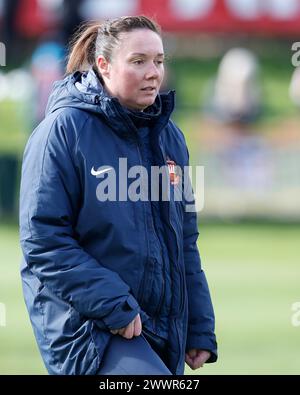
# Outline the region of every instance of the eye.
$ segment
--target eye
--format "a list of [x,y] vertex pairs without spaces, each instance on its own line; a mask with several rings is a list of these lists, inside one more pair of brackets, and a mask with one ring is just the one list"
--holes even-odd
[[134,60],[133,63],[139,65],[143,64],[145,62],[142,60]]
[[162,60],[156,60],[155,64],[156,63],[157,65],[161,65],[165,62]]

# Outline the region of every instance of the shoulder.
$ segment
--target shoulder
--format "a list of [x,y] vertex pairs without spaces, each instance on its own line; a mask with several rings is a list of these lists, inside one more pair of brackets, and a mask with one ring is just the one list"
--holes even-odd
[[49,128],[50,125],[50,133],[54,133],[62,132],[69,136],[73,135],[76,140],[84,128],[84,127],[88,120],[90,119],[91,115],[89,112],[77,108],[69,107],[65,107],[54,112],[48,115],[45,120]]
[[89,118],[89,113],[79,109],[69,107],[65,107],[57,110],[47,115],[44,119],[35,129],[30,136],[27,145],[32,145],[40,147],[50,144],[60,144],[65,143],[70,147],[75,145],[85,125]]

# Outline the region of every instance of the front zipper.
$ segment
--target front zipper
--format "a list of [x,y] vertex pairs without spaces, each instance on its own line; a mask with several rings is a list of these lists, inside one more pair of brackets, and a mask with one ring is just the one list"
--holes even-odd
[[[181,337],[179,333],[178,326],[179,318],[175,318],[174,321],[175,326],[177,334],[179,349],[179,358],[176,367],[176,371],[181,360],[182,341]],[[185,286],[183,282],[183,277],[179,266],[178,264],[180,279],[180,281],[183,286],[180,297],[180,305],[179,312],[180,314],[183,308],[183,298]],[[173,231],[175,233],[177,250],[177,262],[179,258],[179,248],[177,234],[175,228],[174,228],[172,223],[170,219],[170,224]],[[169,207],[169,220],[170,218],[170,205]]]
[[[179,247],[177,233],[170,219],[170,205],[169,208],[169,221],[171,228],[175,234],[177,251],[177,256],[176,265],[177,265],[180,278],[180,283],[183,285],[184,285],[182,272],[181,271],[179,263],[178,265],[179,255]],[[182,310],[183,306],[183,298],[185,286],[182,288],[182,292],[180,294],[180,301],[179,314]]]
[[[165,265],[163,255],[163,251],[161,247],[162,266],[162,288],[161,292],[160,297],[157,308],[156,309],[154,314],[152,315],[156,316],[160,312],[163,300],[164,300],[165,292],[165,281],[164,277],[165,271]],[[157,238],[160,245],[161,245],[161,243],[159,238],[156,234],[156,238]]]
[[[180,266],[178,263],[179,259],[179,254],[180,248],[179,246],[177,233],[175,229],[171,220],[171,205],[169,201],[168,213],[169,223],[172,230],[175,236],[176,242],[177,251],[176,258],[176,266],[177,264],[180,279],[180,283],[183,285],[182,290],[184,291],[185,287],[184,284],[183,277]],[[179,313],[180,313],[183,307],[184,300],[183,302],[183,300],[184,292],[182,292],[180,294],[180,300]],[[170,160],[171,159],[167,156],[166,155],[166,160],[165,159],[162,151],[160,147],[161,146],[159,146],[162,158],[163,158],[165,164],[167,159],[168,160]]]
[[[149,241],[147,231],[145,231],[145,235],[147,244],[147,256],[145,262],[145,267],[143,275],[141,282],[141,284],[138,291],[138,299],[140,304],[142,304],[144,300],[145,296],[144,290],[145,288],[145,284],[147,284],[146,280],[148,276],[147,268],[149,260]],[[136,146],[138,153],[140,164],[142,166],[143,166],[142,157],[140,150],[140,143],[137,137],[136,140]],[[144,207],[144,204],[142,204],[143,209],[144,221],[145,226],[147,227],[147,220]]]
[[[158,314],[161,309],[161,306],[164,298],[165,292],[165,283],[164,274],[165,266],[164,262],[162,249],[161,244],[161,242],[156,232],[153,219],[153,210],[152,206],[151,205],[152,218],[152,224],[153,232],[157,240],[157,241],[161,248],[162,264],[162,289],[157,307],[155,310],[154,316]],[[138,295],[140,302],[140,304],[142,304],[144,300],[144,296],[143,292],[145,288],[146,281],[148,278],[147,264],[149,261],[149,242],[148,235],[147,231],[145,232],[147,243],[147,253],[146,264],[143,277],[140,288],[139,287]],[[139,157],[140,163],[143,167],[142,155],[141,154],[140,147],[140,143],[138,139],[136,141],[137,145],[137,149]],[[146,220],[145,215],[144,206],[143,209],[144,217],[147,224],[147,218]],[[151,204],[151,200],[149,203]],[[148,197],[149,199],[149,194]]]
[[[185,285],[183,281],[183,276],[181,272],[180,267],[178,263],[179,257],[179,249],[180,251],[178,240],[177,233],[172,223],[171,218],[171,214],[170,216],[171,211],[170,207],[170,203],[169,202],[168,217],[170,226],[175,236],[176,240],[176,245],[177,251],[176,258],[177,256],[176,263],[179,272],[180,282],[183,285],[180,297],[180,302],[179,313],[180,313],[183,307],[183,297],[184,293]],[[178,361],[176,365],[176,371],[182,358],[181,353],[182,347],[181,343],[181,339],[178,328],[178,323],[179,319],[175,318],[174,321],[174,325],[175,325],[178,342],[179,348],[179,357]],[[158,141],[158,144],[162,159],[163,159],[164,163],[166,163],[162,150],[160,146]]]
[[[176,242],[177,253],[176,256],[176,265],[178,269],[180,280],[181,285],[182,283],[182,291],[180,296],[180,300],[179,313],[180,313],[183,307],[183,306],[184,300],[183,302],[184,291],[185,287],[184,286],[183,276],[181,272],[180,265],[178,264],[179,258],[179,252],[180,248],[179,246],[177,233],[172,223],[171,218],[170,211],[171,213],[170,207],[170,203],[169,201],[168,215],[169,223],[172,230],[175,236]],[[165,158],[161,148],[158,140],[157,139],[157,143],[160,153],[162,159],[165,166],[166,161],[168,157]]]

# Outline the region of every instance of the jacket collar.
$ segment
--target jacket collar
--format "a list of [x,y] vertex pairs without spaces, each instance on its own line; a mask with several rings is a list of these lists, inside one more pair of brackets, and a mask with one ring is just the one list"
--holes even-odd
[[149,122],[159,135],[168,122],[171,114],[174,108],[175,95],[175,91],[170,91],[167,93],[160,93],[157,97],[154,104],[149,107],[143,112],[131,111],[123,107],[116,97],[110,97],[106,92],[95,73],[92,69],[87,72],[75,72],[68,81],[67,88],[71,96],[75,98],[74,107],[83,107],[87,110],[99,114],[114,131],[115,133],[124,138],[134,138],[137,131],[136,127],[140,123]]

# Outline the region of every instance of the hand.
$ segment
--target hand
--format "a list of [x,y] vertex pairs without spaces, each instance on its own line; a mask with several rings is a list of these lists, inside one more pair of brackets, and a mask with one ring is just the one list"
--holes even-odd
[[119,329],[111,330],[110,332],[113,334],[118,334],[127,339],[130,339],[135,336],[139,336],[141,334],[142,330],[142,325],[141,321],[140,316],[141,315],[137,314],[133,321],[132,321],[125,327]]
[[197,349],[190,349],[185,355],[185,361],[192,370],[199,369],[197,368],[203,367],[203,364],[210,358],[211,354],[209,351]]

